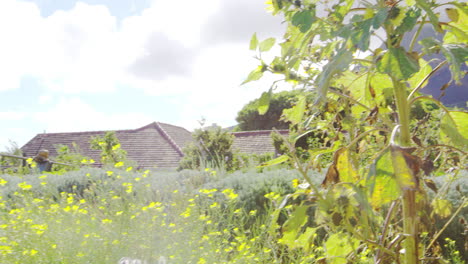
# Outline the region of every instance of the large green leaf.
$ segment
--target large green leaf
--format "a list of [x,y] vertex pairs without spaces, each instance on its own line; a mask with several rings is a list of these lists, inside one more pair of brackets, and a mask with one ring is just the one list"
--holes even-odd
[[302,33],[306,32],[310,29],[312,24],[315,20],[315,10],[300,10],[302,11],[297,11],[293,16],[291,21],[293,25],[299,28]]
[[390,152],[388,149],[376,159],[370,168],[366,184],[369,190],[370,194],[371,205],[377,209],[397,199],[400,195],[400,189],[396,181],[394,173]]
[[452,205],[450,201],[448,200],[436,198],[432,201],[431,205],[433,208],[435,213],[440,216],[444,218],[448,217],[451,215],[452,211]]
[[366,97],[366,76],[352,71],[346,71],[338,78],[332,83],[338,87],[342,87],[346,94],[351,93],[352,98],[362,103],[368,105],[365,103],[371,99]]
[[440,124],[441,132],[441,136],[443,141],[450,144],[450,142],[454,146],[460,148],[464,150],[468,150],[468,113],[459,111],[451,111],[445,114],[441,121],[441,126]]
[[449,67],[453,78],[457,83],[461,84],[460,80],[464,77],[464,73],[460,67],[468,61],[468,46],[461,44],[443,44],[435,38],[427,38],[420,41],[422,45],[424,50],[426,53],[437,52],[441,51],[446,58],[450,65]]
[[416,156],[412,155],[409,150],[396,145],[391,145],[391,158],[396,181],[402,191],[407,190],[414,190],[418,188],[418,182],[417,178],[421,163],[420,159]]
[[416,6],[417,6],[424,10],[428,16],[431,23],[436,31],[442,33],[443,31],[440,25],[439,24],[439,20],[437,16],[433,11],[429,1],[425,0],[415,0],[416,2]]
[[[432,72],[432,68],[429,63],[422,59],[419,59],[419,63],[421,66],[420,70],[410,78],[408,80],[408,85],[409,83],[411,89],[413,89],[417,87],[423,79]],[[425,87],[427,85],[428,81],[426,80],[422,85],[421,87]]]
[[382,59],[378,61],[377,66],[379,72],[388,74],[400,80],[405,80],[411,77],[415,73],[419,71],[419,65],[417,60],[409,55],[402,47],[397,48],[391,48],[383,55]]
[[269,109],[270,101],[272,94],[272,89],[271,89],[267,92],[263,92],[258,102],[257,110],[260,115],[264,115],[268,110]]
[[443,40],[444,44],[448,44],[467,43],[468,41],[468,24],[465,22],[468,21],[468,15],[466,11],[467,8],[457,7],[459,8],[446,8],[446,11],[449,17],[452,21],[448,23],[448,26],[443,26],[447,31],[445,35]]
[[374,100],[379,104],[381,104],[386,105],[386,101],[393,96],[393,84],[391,79],[388,75],[379,73],[376,73],[371,77],[369,90],[373,90],[373,96],[371,91],[367,92],[366,95],[366,99],[370,100],[370,98],[374,96]]
[[270,38],[266,39],[261,42],[260,41],[259,48],[262,53],[263,52],[269,51],[273,46],[275,44],[276,40],[275,38]]
[[298,95],[297,101],[296,105],[289,109],[285,109],[283,110],[283,114],[287,120],[291,122],[293,124],[297,124],[301,122],[303,118],[306,107],[306,97],[302,95]]
[[259,80],[263,75],[263,67],[265,66],[258,66],[257,68],[250,72],[246,80],[243,81],[241,85],[242,85],[249,82]]
[[332,264],[344,264],[348,263],[347,256],[349,254],[353,251],[357,249],[359,245],[359,241],[353,237],[345,233],[335,233],[330,235],[325,243],[326,254],[327,258],[327,263]]
[[298,234],[301,230],[303,225],[307,222],[308,217],[307,213],[307,209],[310,207],[306,205],[302,205],[295,208],[295,209],[284,224],[282,230],[283,236],[280,241],[285,244],[289,246],[294,248],[296,243],[295,242],[298,236]]
[[341,148],[334,153],[333,162],[327,171],[325,178],[322,184],[325,185],[341,182],[349,182],[353,183],[359,180],[359,175],[350,156],[350,152],[348,148]]
[[343,148],[339,150],[338,151],[338,156],[336,160],[336,168],[339,174],[340,181],[345,182],[355,182],[359,180],[359,176],[357,171],[351,158],[351,154],[348,148]]
[[413,30],[421,14],[421,9],[412,8],[407,11],[403,20],[399,26],[395,29],[395,32],[399,34],[403,34],[406,32]]
[[345,49],[340,49],[337,53],[333,58],[328,64],[324,66],[322,72],[317,76],[316,81],[317,86],[319,94],[318,100],[323,100],[327,93],[329,86],[331,78],[337,73],[346,70],[349,66],[353,58],[353,54],[351,50]]

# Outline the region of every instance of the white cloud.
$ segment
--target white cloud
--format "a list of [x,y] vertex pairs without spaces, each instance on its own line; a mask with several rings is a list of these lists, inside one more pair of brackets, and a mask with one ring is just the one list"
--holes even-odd
[[140,113],[131,113],[131,112],[122,114],[118,113],[114,114],[109,114],[98,111],[95,108],[75,96],[74,98],[62,98],[54,105],[48,109],[34,114],[34,120],[39,123],[42,128],[48,132],[68,132],[81,131],[100,130],[127,129],[138,128],[154,121],[151,117]]
[[27,117],[27,113],[23,112],[19,112],[7,111],[5,112],[0,112],[0,121],[6,121],[21,120]]
[[[235,4],[213,0],[207,1],[154,1],[152,6],[144,10],[141,15],[127,17],[119,24],[116,18],[111,15],[107,7],[102,5],[89,5],[78,1],[71,10],[58,11],[47,17],[43,18],[35,4],[9,0],[2,0],[0,4],[0,35],[2,39],[0,46],[0,73],[0,89],[4,90],[17,88],[22,77],[27,76],[36,77],[46,89],[67,93],[90,92],[106,92],[113,91],[117,85],[122,84],[137,88],[154,87],[160,86],[150,80],[159,81],[173,77],[192,78],[189,73],[196,67],[192,63],[199,53],[211,48],[210,39],[218,38],[226,43],[233,40],[225,37],[232,35],[237,42],[236,31],[243,36],[248,32],[248,38],[256,29],[271,31],[277,26],[265,23],[267,15],[260,8],[263,1],[259,0],[253,3],[256,11],[250,11],[251,1],[243,1]],[[239,51],[246,50],[248,39],[244,39],[244,46],[227,52],[235,54]],[[232,62],[221,60],[216,66],[224,68]],[[237,18],[233,23],[230,28],[228,18]],[[208,39],[202,41],[202,36]]]

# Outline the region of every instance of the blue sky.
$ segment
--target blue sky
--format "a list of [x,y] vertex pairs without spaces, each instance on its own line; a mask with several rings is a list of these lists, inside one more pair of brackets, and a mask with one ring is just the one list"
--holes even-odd
[[256,31],[260,38],[281,37],[283,30],[280,18],[272,16],[266,12],[264,0],[206,0],[202,1],[184,0],[175,1],[159,0],[0,0],[0,151],[12,140],[21,146],[38,133],[98,130],[133,129],[157,121],[182,126],[190,130],[198,127],[198,120],[205,118],[208,124],[215,123],[225,126],[234,125],[236,113],[247,103],[269,88],[272,79],[268,78],[262,81],[243,86],[239,85],[257,63],[248,47],[251,35]]

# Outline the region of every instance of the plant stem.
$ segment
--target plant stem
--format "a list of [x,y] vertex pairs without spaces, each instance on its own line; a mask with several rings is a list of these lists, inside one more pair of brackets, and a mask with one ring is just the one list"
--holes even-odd
[[[416,202],[416,188],[408,188],[403,190],[402,204],[403,206],[403,231],[406,237],[403,245],[405,250],[404,257],[404,263],[409,264],[416,264],[419,262],[418,245],[418,224]],[[410,128],[410,121],[409,108],[406,89],[403,83],[392,76],[391,77],[394,88],[395,97],[396,101],[399,120],[399,144],[404,147],[408,147],[411,143]]]
[[410,118],[409,107],[407,99],[407,92],[404,84],[400,81],[391,76],[392,82],[394,87],[394,91],[397,107],[399,122],[400,127],[399,130],[400,133],[399,142],[400,145],[406,147],[410,146],[411,142],[410,129]]

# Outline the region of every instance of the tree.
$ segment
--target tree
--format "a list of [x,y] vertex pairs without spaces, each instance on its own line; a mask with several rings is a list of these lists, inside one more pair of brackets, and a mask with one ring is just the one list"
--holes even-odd
[[57,156],[55,157],[55,161],[66,164],[68,165],[54,164],[53,169],[55,171],[60,171],[62,170],[67,171],[79,169],[85,159],[87,161],[90,159],[79,153],[81,152],[78,145],[76,143],[72,143],[71,148],[67,145],[59,144],[54,146],[57,152]]
[[282,120],[281,117],[284,109],[288,109],[292,107],[297,100],[296,96],[301,93],[298,89],[291,91],[284,91],[277,93],[272,93],[269,104],[268,110],[262,114],[259,113],[258,108],[261,98],[255,99],[244,106],[238,113],[236,119],[238,123],[236,130],[241,131],[263,130],[280,129],[289,129],[289,124],[286,120]]
[[91,148],[97,150],[101,150],[101,162],[104,164],[109,164],[113,165],[119,162],[126,161],[127,157],[127,152],[121,148],[120,142],[116,135],[114,131],[107,132],[103,137],[97,136],[92,138],[90,142]]
[[[356,262],[359,257],[372,259],[374,263],[389,263],[398,262],[414,264],[438,257],[437,240],[441,233],[425,220],[435,216],[445,218],[450,214],[451,203],[438,193],[435,200],[429,200],[426,186],[433,187],[427,176],[459,171],[467,164],[468,138],[468,112],[445,108],[437,99],[419,93],[431,76],[448,64],[452,77],[450,82],[461,83],[464,73],[461,69],[468,59],[466,22],[468,18],[467,5],[456,1],[440,3],[424,0],[389,1],[338,0],[332,5],[327,1],[308,1],[272,0],[269,7],[274,14],[282,13],[288,26],[281,47],[281,54],[268,63],[259,55],[260,65],[251,72],[244,83],[260,79],[265,71],[283,74],[286,80],[307,88],[317,94],[315,107],[317,114],[308,115],[304,104],[297,104],[284,116],[297,128],[291,144],[293,148],[295,141],[313,131],[325,131],[331,147],[310,150],[310,161],[304,164],[294,154],[280,157],[269,164],[293,161],[309,185],[308,200],[291,213],[291,222],[286,222],[282,238],[283,243],[297,249],[297,240],[312,241],[314,230],[304,228],[309,216],[305,213],[310,206],[314,208],[317,224],[327,229],[325,257],[334,263]],[[322,186],[315,186],[306,172],[318,165],[317,160],[326,153],[334,153]],[[441,108],[425,108],[428,118],[424,124],[409,114],[419,101],[429,101]],[[260,41],[253,35],[250,48],[260,53],[268,51],[276,41],[272,38]],[[426,25],[442,36],[441,41],[433,37],[423,39],[418,42],[420,32]],[[442,58],[435,67],[425,60],[425,55],[441,52]],[[265,108],[272,89],[264,93],[259,108]],[[441,23],[442,11],[447,12],[448,20]],[[405,46],[402,41],[407,35],[412,40]],[[464,199],[455,214],[467,205]],[[435,122],[439,122],[438,126],[426,126]],[[364,248],[373,252],[362,254]],[[403,240],[390,243],[397,237]],[[420,240],[423,233],[427,240]],[[384,45],[375,45],[378,40]],[[420,43],[420,52],[415,48]]]
[[[20,170],[20,169],[23,165],[24,160],[16,158],[8,157],[1,157],[0,164],[0,166],[4,166],[8,168],[7,172],[13,172],[15,168],[15,170]],[[11,140],[9,140],[9,146],[6,147],[4,154],[6,154],[16,156],[22,156],[22,152],[20,148],[16,142]]]
[[192,133],[193,142],[183,149],[185,155],[180,162],[179,170],[184,169],[200,169],[201,167],[210,168],[224,168],[228,170],[232,169],[234,164],[233,160],[234,156],[232,149],[232,147],[234,136],[227,131],[222,130],[222,128],[218,126],[212,126],[206,129],[197,129]]

